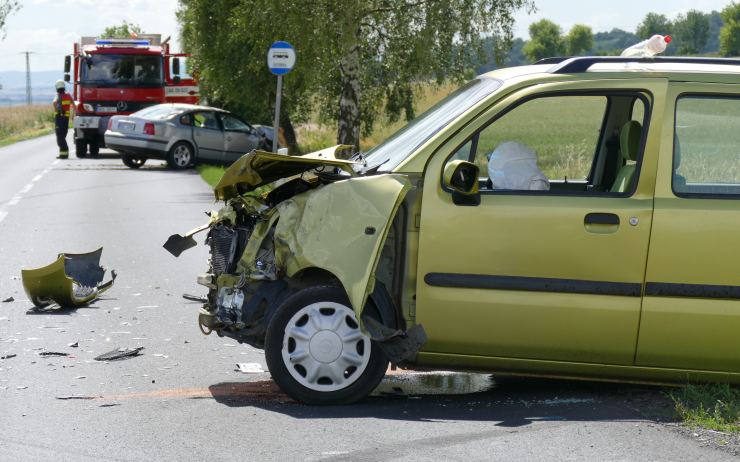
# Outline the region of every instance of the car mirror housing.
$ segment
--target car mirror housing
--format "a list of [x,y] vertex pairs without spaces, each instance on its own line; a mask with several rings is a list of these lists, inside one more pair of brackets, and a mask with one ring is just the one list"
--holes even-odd
[[443,183],[444,187],[452,191],[452,196],[453,202],[457,205],[478,205],[480,202],[479,187],[478,185],[479,167],[473,163],[461,160],[454,160],[446,165],[443,174]]

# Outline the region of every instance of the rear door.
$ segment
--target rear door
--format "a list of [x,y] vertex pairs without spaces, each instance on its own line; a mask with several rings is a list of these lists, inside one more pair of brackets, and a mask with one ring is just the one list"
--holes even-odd
[[646,285],[636,361],[637,365],[690,369],[740,372],[740,234],[740,104],[740,88],[736,85],[675,83],[669,92],[657,178],[654,220],[646,276]]
[[192,114],[193,132],[193,139],[196,145],[198,152],[198,158],[204,160],[223,161],[224,137],[224,133],[215,112],[211,111],[199,111]]
[[246,153],[258,147],[260,142],[260,137],[254,129],[248,124],[232,115],[223,113],[220,116],[222,125],[224,129],[224,161],[230,163],[234,161]]

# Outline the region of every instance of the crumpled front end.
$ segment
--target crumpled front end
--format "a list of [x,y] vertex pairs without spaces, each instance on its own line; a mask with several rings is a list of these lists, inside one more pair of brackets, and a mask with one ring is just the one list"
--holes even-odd
[[[223,208],[211,213],[206,242],[211,252],[209,271],[198,278],[198,282],[209,289],[207,300],[200,312],[199,323],[204,334],[215,331],[262,348],[267,325],[275,309],[295,290],[317,282],[339,283],[344,289],[358,318],[363,325],[362,309],[375,286],[374,274],[390,224],[411,185],[404,175],[388,174],[360,177],[349,174],[346,162],[320,152],[309,156],[293,157],[254,152],[245,156],[228,170],[216,190],[217,197],[227,202]],[[273,180],[266,193],[259,195],[252,190]],[[191,238],[187,236],[170,238],[177,240]],[[362,325],[364,331],[372,331],[369,326]],[[286,180],[282,174],[292,174]]]
[[53,263],[40,268],[22,270],[22,281],[26,294],[36,307],[41,308],[55,303],[64,308],[78,307],[89,303],[112,286],[116,276],[115,270],[111,272],[112,280],[102,284],[106,270],[99,264],[102,252],[102,248],[89,253],[79,254],[61,253]]

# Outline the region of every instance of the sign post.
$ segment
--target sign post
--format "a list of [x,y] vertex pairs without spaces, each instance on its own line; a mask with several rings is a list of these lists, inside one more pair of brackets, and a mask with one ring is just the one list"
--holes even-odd
[[289,42],[282,41],[278,41],[273,43],[268,51],[267,60],[268,67],[271,73],[277,76],[277,84],[274,123],[273,145],[271,150],[277,153],[279,126],[279,121],[282,86],[282,76],[290,72],[295,64],[296,58],[295,50]]

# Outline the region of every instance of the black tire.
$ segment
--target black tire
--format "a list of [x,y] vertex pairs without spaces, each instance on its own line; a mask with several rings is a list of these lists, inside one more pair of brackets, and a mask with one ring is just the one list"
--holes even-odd
[[123,164],[132,169],[137,169],[144,165],[146,161],[146,158],[133,156],[133,155],[122,153],[121,157]]
[[195,161],[195,156],[193,147],[188,142],[181,141],[174,144],[167,155],[167,163],[169,167],[178,170],[186,169],[192,166]]
[[89,152],[91,157],[98,157],[99,155],[99,149],[100,149],[98,140],[92,139],[89,143]]
[[87,146],[88,146],[87,142],[83,139],[76,139],[75,142],[76,157],[79,158],[84,158],[87,154]]
[[[358,338],[359,328],[345,291],[339,286],[328,285],[310,287],[297,292],[281,303],[270,322],[266,332],[265,353],[267,365],[274,380],[287,395],[306,404],[331,405],[353,403],[364,398],[375,389],[385,374],[388,364],[388,359],[376,344],[363,334]],[[296,328],[316,331],[309,339],[291,336],[290,331],[297,332]],[[316,321],[326,327],[329,323],[332,327],[317,329],[315,321],[317,317],[322,319]],[[314,380],[310,379],[312,364],[317,366]],[[347,357],[356,358],[355,366],[347,364]],[[309,310],[317,313],[316,317],[309,317]],[[325,370],[339,378],[334,381]],[[306,351],[303,359],[297,359],[302,351]],[[335,358],[328,360],[326,355]]]

